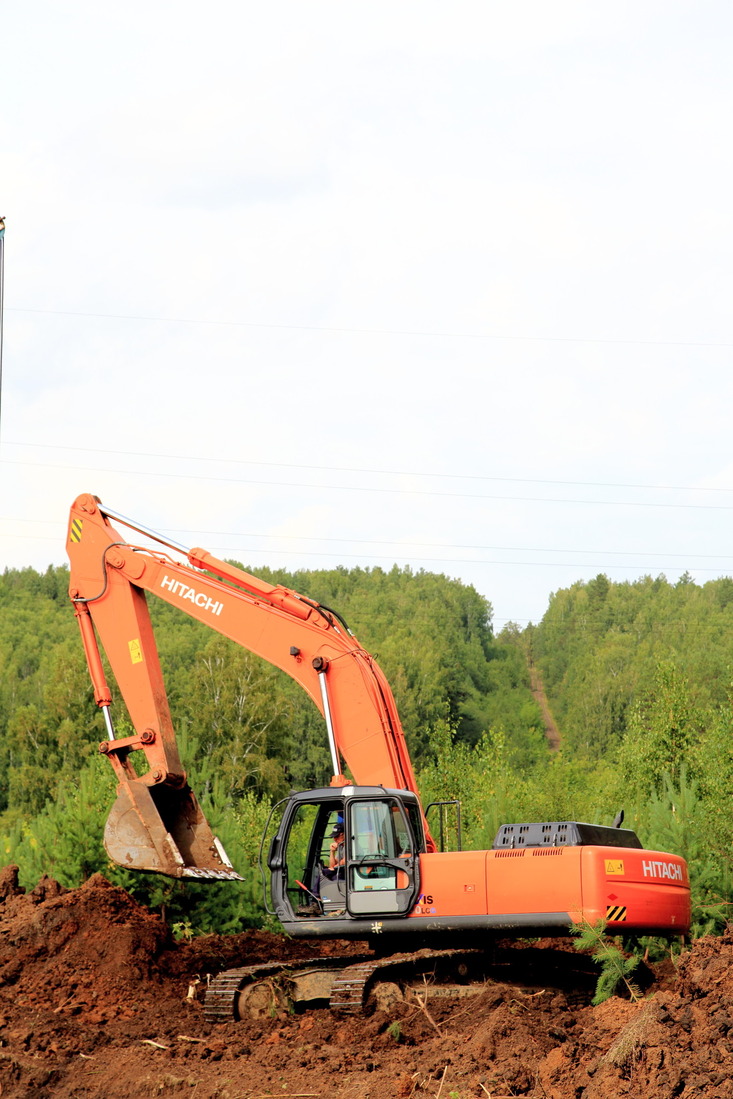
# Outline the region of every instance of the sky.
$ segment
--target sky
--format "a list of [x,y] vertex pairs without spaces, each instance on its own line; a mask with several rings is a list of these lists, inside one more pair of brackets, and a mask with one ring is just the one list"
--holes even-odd
[[492,603],[495,628],[541,620],[553,592],[602,572],[618,582],[664,573],[673,583],[687,570],[699,584],[733,571],[732,351],[733,249],[733,7],[726,2],[547,0],[337,3],[130,0],[125,4],[9,0],[2,8],[0,214],[6,218],[0,469],[0,569],[64,564],[68,506],[84,491],[172,539],[257,568],[403,567],[439,572],[471,584]]

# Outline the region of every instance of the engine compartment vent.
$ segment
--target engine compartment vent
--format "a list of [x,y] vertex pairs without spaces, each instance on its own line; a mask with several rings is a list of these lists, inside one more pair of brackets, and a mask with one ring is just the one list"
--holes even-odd
[[642,849],[642,845],[636,834],[631,830],[571,821],[551,822],[507,824],[501,826],[493,842],[492,850],[501,850],[521,848],[551,848],[587,845]]

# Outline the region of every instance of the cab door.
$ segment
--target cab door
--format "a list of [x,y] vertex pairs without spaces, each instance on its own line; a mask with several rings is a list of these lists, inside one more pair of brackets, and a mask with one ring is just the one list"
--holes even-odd
[[352,799],[347,806],[346,851],[346,903],[348,914],[355,917],[388,916],[405,916],[411,911],[419,894],[419,861],[414,834],[404,808],[398,798],[377,798]]

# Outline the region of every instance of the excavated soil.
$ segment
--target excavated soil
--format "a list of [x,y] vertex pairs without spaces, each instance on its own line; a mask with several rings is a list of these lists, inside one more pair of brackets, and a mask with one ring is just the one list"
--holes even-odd
[[598,1007],[589,1007],[587,993],[528,983],[487,980],[475,997],[444,1001],[415,996],[362,1018],[339,1016],[326,1009],[212,1026],[205,1022],[200,994],[208,976],[230,966],[361,950],[364,944],[303,944],[259,931],[174,944],[162,920],[97,874],[78,890],[66,891],[47,878],[27,895],[18,888],[15,866],[0,871],[0,1096],[4,1099],[132,1099],[143,1097],[223,1099],[351,1097],[471,1099],[525,1096],[534,1099],[700,1099],[733,1099],[733,936],[697,941],[675,967],[661,967],[639,1003],[614,998]]

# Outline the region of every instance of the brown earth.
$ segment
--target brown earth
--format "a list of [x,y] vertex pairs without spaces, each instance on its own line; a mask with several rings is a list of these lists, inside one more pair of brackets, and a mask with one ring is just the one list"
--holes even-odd
[[556,751],[560,748],[561,740],[560,733],[550,709],[549,704],[539,672],[529,653],[527,659],[530,682],[530,690],[540,708],[544,726],[546,739],[551,751]]
[[0,1096],[4,1099],[180,1099],[253,1099],[263,1096],[404,1099],[526,1096],[535,1099],[702,1099],[733,1099],[733,935],[698,940],[674,968],[670,963],[655,972],[654,982],[639,1003],[614,998],[594,1009],[584,996],[547,987],[487,981],[475,998],[448,1001],[411,999],[362,1018],[341,1017],[326,1009],[214,1026],[205,1023],[199,994],[208,975],[232,965],[362,949],[364,944],[304,944],[256,930],[228,937],[208,936],[176,945],[161,920],[97,874],[78,890],[66,891],[46,878],[28,895],[17,888],[17,868],[0,870]]

